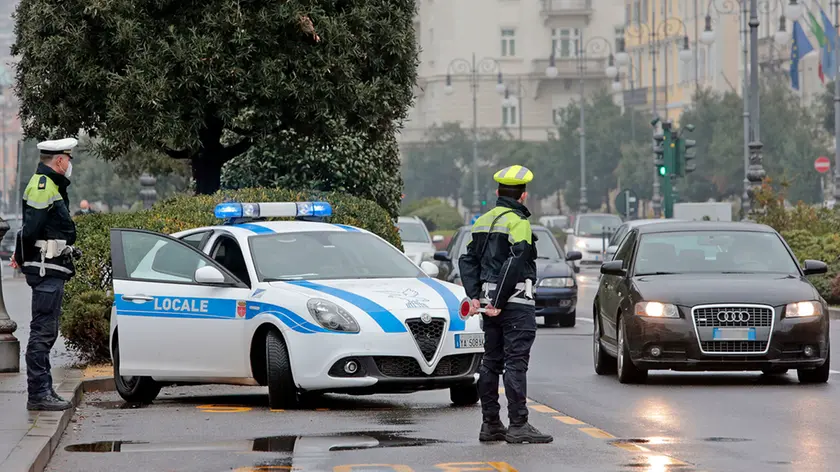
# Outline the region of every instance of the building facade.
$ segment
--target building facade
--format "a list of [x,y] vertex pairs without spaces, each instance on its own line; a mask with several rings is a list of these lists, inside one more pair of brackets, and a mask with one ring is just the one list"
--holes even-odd
[[[599,87],[607,87],[611,84],[605,73],[609,54],[615,51],[615,40],[624,22],[624,11],[612,0],[418,0],[418,13],[415,20],[416,33],[421,50],[415,102],[399,138],[402,145],[421,143],[429,127],[449,122],[459,122],[468,129],[473,126],[474,105],[476,125],[481,130],[507,130],[512,137],[530,141],[544,141],[556,128],[557,110],[580,98],[580,76],[584,78],[584,93],[590,93]],[[557,77],[546,76],[553,50]],[[587,45],[585,60],[580,60],[581,45]],[[500,74],[504,88],[498,87]],[[472,82],[473,70],[477,79]]]

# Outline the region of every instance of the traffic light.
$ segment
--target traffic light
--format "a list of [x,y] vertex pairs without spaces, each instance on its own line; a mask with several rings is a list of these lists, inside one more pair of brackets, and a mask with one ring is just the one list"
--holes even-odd
[[664,142],[665,138],[664,134],[657,133],[654,136],[655,143],[653,148],[655,156],[654,157],[654,164],[656,165],[659,176],[665,176],[667,173],[665,158],[665,146]]
[[695,129],[693,125],[688,124],[683,131],[681,129],[677,142],[676,164],[677,170],[677,174],[683,177],[688,173],[690,173],[696,170],[696,165],[694,162],[696,155],[696,141],[694,140],[683,138],[682,135],[685,130],[692,131]]

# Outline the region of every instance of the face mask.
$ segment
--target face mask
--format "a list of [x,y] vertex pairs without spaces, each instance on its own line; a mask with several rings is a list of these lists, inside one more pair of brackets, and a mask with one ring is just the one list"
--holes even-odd
[[67,167],[64,175],[66,178],[70,178],[72,173],[72,162],[68,162],[68,166]]

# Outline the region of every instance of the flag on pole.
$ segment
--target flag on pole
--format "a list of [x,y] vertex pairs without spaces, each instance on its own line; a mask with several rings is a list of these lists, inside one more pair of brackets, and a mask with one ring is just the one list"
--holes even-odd
[[826,46],[823,52],[822,62],[825,64],[823,68],[830,80],[834,80],[838,71],[838,66],[835,53],[838,41],[837,40],[838,34],[829,18],[820,5],[820,7],[822,20],[826,34]]
[[814,50],[805,33],[798,21],[794,21],[794,26],[793,39],[791,51],[791,60],[790,67],[791,87],[795,90],[799,90],[799,61],[801,58]]
[[810,18],[809,27],[812,33],[815,37],[822,51],[818,69],[818,74],[821,81],[825,84],[824,68],[829,65],[825,62],[826,54],[826,45],[827,45],[825,33],[817,20],[809,10],[807,13]]

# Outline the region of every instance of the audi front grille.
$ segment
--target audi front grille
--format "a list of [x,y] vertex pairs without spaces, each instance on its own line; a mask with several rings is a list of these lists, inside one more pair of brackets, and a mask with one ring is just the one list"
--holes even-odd
[[[767,354],[775,324],[775,312],[771,306],[750,304],[712,304],[695,306],[691,310],[692,320],[701,353],[712,355],[716,354],[735,355],[758,355]],[[714,330],[727,328],[751,328],[755,330],[755,339],[714,339]]]

